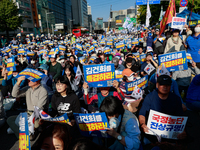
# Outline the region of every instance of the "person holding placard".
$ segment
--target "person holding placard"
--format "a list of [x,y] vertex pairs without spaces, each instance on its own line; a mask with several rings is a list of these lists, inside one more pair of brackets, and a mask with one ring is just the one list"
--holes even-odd
[[[155,90],[146,96],[142,104],[142,108],[140,110],[139,115],[139,119],[141,130],[144,132],[148,132],[147,121],[148,118],[147,117],[149,113],[150,109],[163,113],[170,115],[178,116],[182,116],[183,114],[183,112],[181,98],[174,94],[175,93],[170,92],[170,89],[172,81],[170,77],[167,75],[161,75],[157,78],[157,82],[156,84],[157,90]],[[148,138],[153,143],[157,141],[153,136],[150,136],[145,134],[144,136]],[[186,134],[185,132],[178,135],[178,138],[185,138]]]

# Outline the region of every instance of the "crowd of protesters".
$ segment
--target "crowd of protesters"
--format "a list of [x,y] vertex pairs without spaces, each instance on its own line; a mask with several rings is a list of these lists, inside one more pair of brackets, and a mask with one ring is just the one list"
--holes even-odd
[[[197,24],[193,29],[187,28],[181,32],[177,29],[166,30],[165,33],[160,34],[159,29],[151,28],[143,28],[139,31],[128,33],[113,33],[101,35],[93,35],[77,37],[69,35],[63,36],[61,35],[48,37],[44,35],[39,36],[27,35],[24,40],[20,35],[9,42],[1,35],[1,66],[2,86],[0,100],[0,128],[6,121],[9,126],[8,130],[8,134],[14,133],[18,139],[19,135],[19,127],[16,123],[17,116],[6,117],[3,106],[3,99],[13,96],[16,100],[11,109],[16,110],[25,110],[30,117],[34,111],[34,105],[47,113],[52,117],[57,117],[67,113],[70,120],[70,124],[52,123],[36,120],[34,124],[35,130],[34,134],[29,135],[32,142],[39,136],[32,149],[40,149],[45,150],[49,149],[70,150],[78,150],[109,149],[113,150],[162,149],[167,142],[167,147],[175,149],[177,145],[175,140],[162,139],[166,142],[158,144],[155,136],[147,134],[148,130],[147,124],[148,114],[151,109],[165,114],[177,116],[183,116],[185,111],[189,110],[191,111],[200,112],[200,34],[200,24]],[[111,87],[89,87],[88,83],[84,81],[84,73],[79,83],[76,82],[76,74],[79,67],[82,72],[84,65],[101,64],[108,64],[113,63],[116,70],[122,71],[122,82],[114,80]],[[115,128],[107,128],[107,132],[112,138],[83,137],[80,133],[75,120],[73,113],[81,113],[85,112],[94,113],[104,111],[111,127],[113,119],[117,125]],[[188,70],[169,72],[166,74],[157,74],[157,70],[165,69],[158,65],[158,55],[180,51],[186,51],[191,54],[193,60],[192,63],[188,63]],[[148,86],[142,92],[142,96],[139,98],[127,93],[125,84],[136,80],[148,75]],[[27,68],[35,69],[47,75],[40,80],[33,82],[23,76],[17,77],[20,72]],[[10,76],[7,68],[7,60],[14,56],[16,68]],[[60,45],[65,46],[65,51],[59,51],[56,55],[49,57],[48,54],[52,48],[58,48]],[[183,141],[188,138],[186,128],[183,132],[177,135],[178,140]],[[142,62],[134,53],[146,54],[145,62]],[[117,49],[114,44],[121,41],[125,42],[125,47]],[[132,44],[128,46],[125,41],[141,39],[137,44]],[[146,73],[145,67],[150,64],[154,68],[151,73]],[[103,53],[107,46],[107,41],[111,41],[113,45],[109,45],[110,53]],[[33,54],[31,57],[27,52],[22,54],[18,53],[21,48],[25,49]],[[92,45],[96,48],[90,53],[87,53]],[[47,50],[46,56],[39,53],[43,50]],[[81,45],[81,49],[76,46],[77,44]],[[80,58],[84,58],[83,62]],[[10,48],[10,51],[5,51]]]

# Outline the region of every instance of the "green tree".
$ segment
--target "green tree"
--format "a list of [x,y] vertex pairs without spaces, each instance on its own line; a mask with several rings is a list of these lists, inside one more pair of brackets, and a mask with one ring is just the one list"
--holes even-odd
[[[150,25],[154,25],[158,22],[160,14],[161,9],[161,5],[163,6],[163,11],[167,11],[166,10],[168,6],[169,2],[163,1],[160,3],[162,4],[150,4],[151,17],[150,20]],[[137,17],[138,18],[137,21],[141,24],[145,24],[146,18],[147,5],[140,5],[138,10],[139,14]]]
[[0,31],[4,32],[5,30],[6,32],[7,38],[9,41],[9,31],[13,31],[17,29],[19,27],[20,27],[23,21],[23,20],[19,15],[19,13],[17,7],[13,1],[11,0],[0,0]]
[[[194,7],[192,11],[199,14],[200,12],[200,1],[198,0],[194,0]],[[187,4],[188,10],[190,10],[191,12],[193,0],[188,0],[188,6]],[[180,1],[182,0],[176,0],[176,7],[179,7],[180,5]]]

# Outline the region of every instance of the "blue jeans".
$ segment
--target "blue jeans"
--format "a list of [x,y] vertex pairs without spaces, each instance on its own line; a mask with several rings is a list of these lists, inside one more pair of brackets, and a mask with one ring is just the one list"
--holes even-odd
[[187,109],[188,108],[191,110],[198,112],[200,112],[200,101],[193,101],[195,102],[190,103],[192,102],[186,102]]

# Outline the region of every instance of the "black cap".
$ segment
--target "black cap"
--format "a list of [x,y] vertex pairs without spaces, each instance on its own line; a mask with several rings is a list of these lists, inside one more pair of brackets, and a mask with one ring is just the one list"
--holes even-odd
[[171,77],[167,75],[160,75],[157,79],[157,83],[159,83],[161,85],[171,85],[172,81]]

